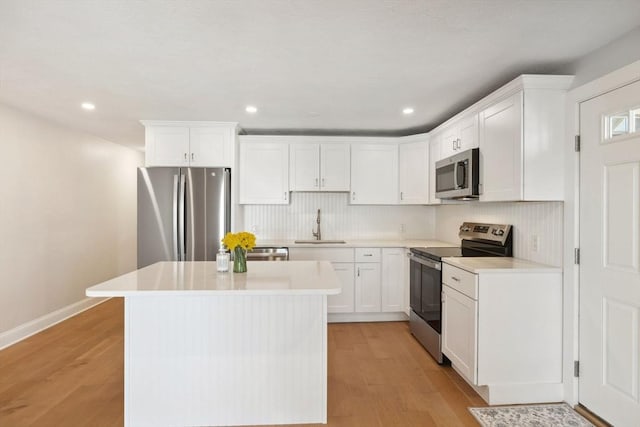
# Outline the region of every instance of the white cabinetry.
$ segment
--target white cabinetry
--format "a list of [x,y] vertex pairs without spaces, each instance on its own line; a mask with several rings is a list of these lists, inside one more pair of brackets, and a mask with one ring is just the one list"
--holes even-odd
[[405,272],[406,268],[405,261],[406,257],[404,248],[382,248],[382,269],[381,312],[400,312],[406,310],[405,297]]
[[302,142],[290,144],[290,191],[350,191],[350,144],[329,144],[307,143]]
[[354,313],[354,250],[351,248],[289,248],[289,258],[293,261],[330,261],[340,281],[342,289],[340,294],[327,296],[327,309],[329,313]]
[[239,204],[289,204],[289,166],[288,144],[279,142],[252,142],[250,137],[241,137],[239,166],[240,170]]
[[429,143],[427,135],[417,135],[404,138],[398,147],[399,155],[399,204],[429,204]]
[[565,92],[572,79],[565,76],[523,76],[503,94],[480,112],[479,122],[481,201],[563,200],[563,150],[565,136],[564,117]]
[[429,204],[441,204],[441,199],[436,198],[436,172],[435,163],[441,159],[441,144],[442,138],[440,134],[435,134],[430,137],[429,150]]
[[476,390],[490,404],[530,403],[561,400],[563,395],[562,378],[562,276],[560,272],[533,269],[523,272],[510,272],[506,270],[480,271],[477,275],[443,262],[442,352],[451,360],[454,367]]
[[351,148],[351,204],[397,204],[398,200],[398,148],[396,143],[378,143],[374,144],[353,144]]
[[478,114],[474,113],[461,117],[445,127],[440,133],[441,137],[441,154],[440,159],[445,158],[455,154],[458,152],[478,147]]
[[236,123],[206,122],[176,122],[154,121],[142,121],[145,127],[145,163],[146,167],[165,166],[220,167],[233,167],[234,159],[234,144],[236,136]]
[[381,257],[379,248],[356,248],[355,253],[356,264],[355,265],[356,272],[355,285],[355,312],[381,312],[381,280],[380,261]]

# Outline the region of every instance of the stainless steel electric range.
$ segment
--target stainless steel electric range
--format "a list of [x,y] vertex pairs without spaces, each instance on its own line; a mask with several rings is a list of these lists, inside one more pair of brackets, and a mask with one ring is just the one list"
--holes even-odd
[[440,364],[449,362],[441,351],[442,289],[442,257],[512,257],[513,244],[512,229],[511,225],[499,224],[486,224],[465,222],[460,227],[459,236],[461,240],[461,247],[419,247],[410,249],[410,331],[416,338]]

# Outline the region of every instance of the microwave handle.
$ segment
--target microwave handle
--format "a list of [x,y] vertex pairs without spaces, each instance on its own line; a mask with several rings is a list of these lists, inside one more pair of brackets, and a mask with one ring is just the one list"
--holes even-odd
[[456,161],[454,164],[454,189],[458,189],[459,188],[458,183],[457,176],[458,178],[458,170],[459,162]]
[[[466,181],[466,179],[467,167],[462,167],[465,163],[466,162],[456,162],[454,170],[454,184],[456,189],[464,188],[462,186],[463,184],[464,185]],[[458,169],[460,166],[461,168],[463,176],[462,174],[462,185],[460,185],[458,181]]]

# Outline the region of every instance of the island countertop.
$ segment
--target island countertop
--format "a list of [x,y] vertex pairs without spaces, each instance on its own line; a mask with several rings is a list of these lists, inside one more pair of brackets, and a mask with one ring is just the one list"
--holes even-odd
[[90,287],[85,291],[88,297],[120,297],[154,295],[192,295],[326,295],[339,294],[341,290],[340,282],[330,263],[326,261],[288,261],[284,262],[248,261],[248,273],[217,272],[215,262],[207,261],[198,261],[194,262],[159,262]]

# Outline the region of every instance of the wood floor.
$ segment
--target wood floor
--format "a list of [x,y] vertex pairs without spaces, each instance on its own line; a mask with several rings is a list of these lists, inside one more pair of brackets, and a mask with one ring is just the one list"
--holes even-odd
[[[40,426],[123,426],[123,303],[121,298],[115,298],[0,352],[0,427]],[[328,426],[478,426],[467,410],[467,406],[484,406],[482,399],[449,367],[440,367],[411,336],[406,322],[329,324]]]

